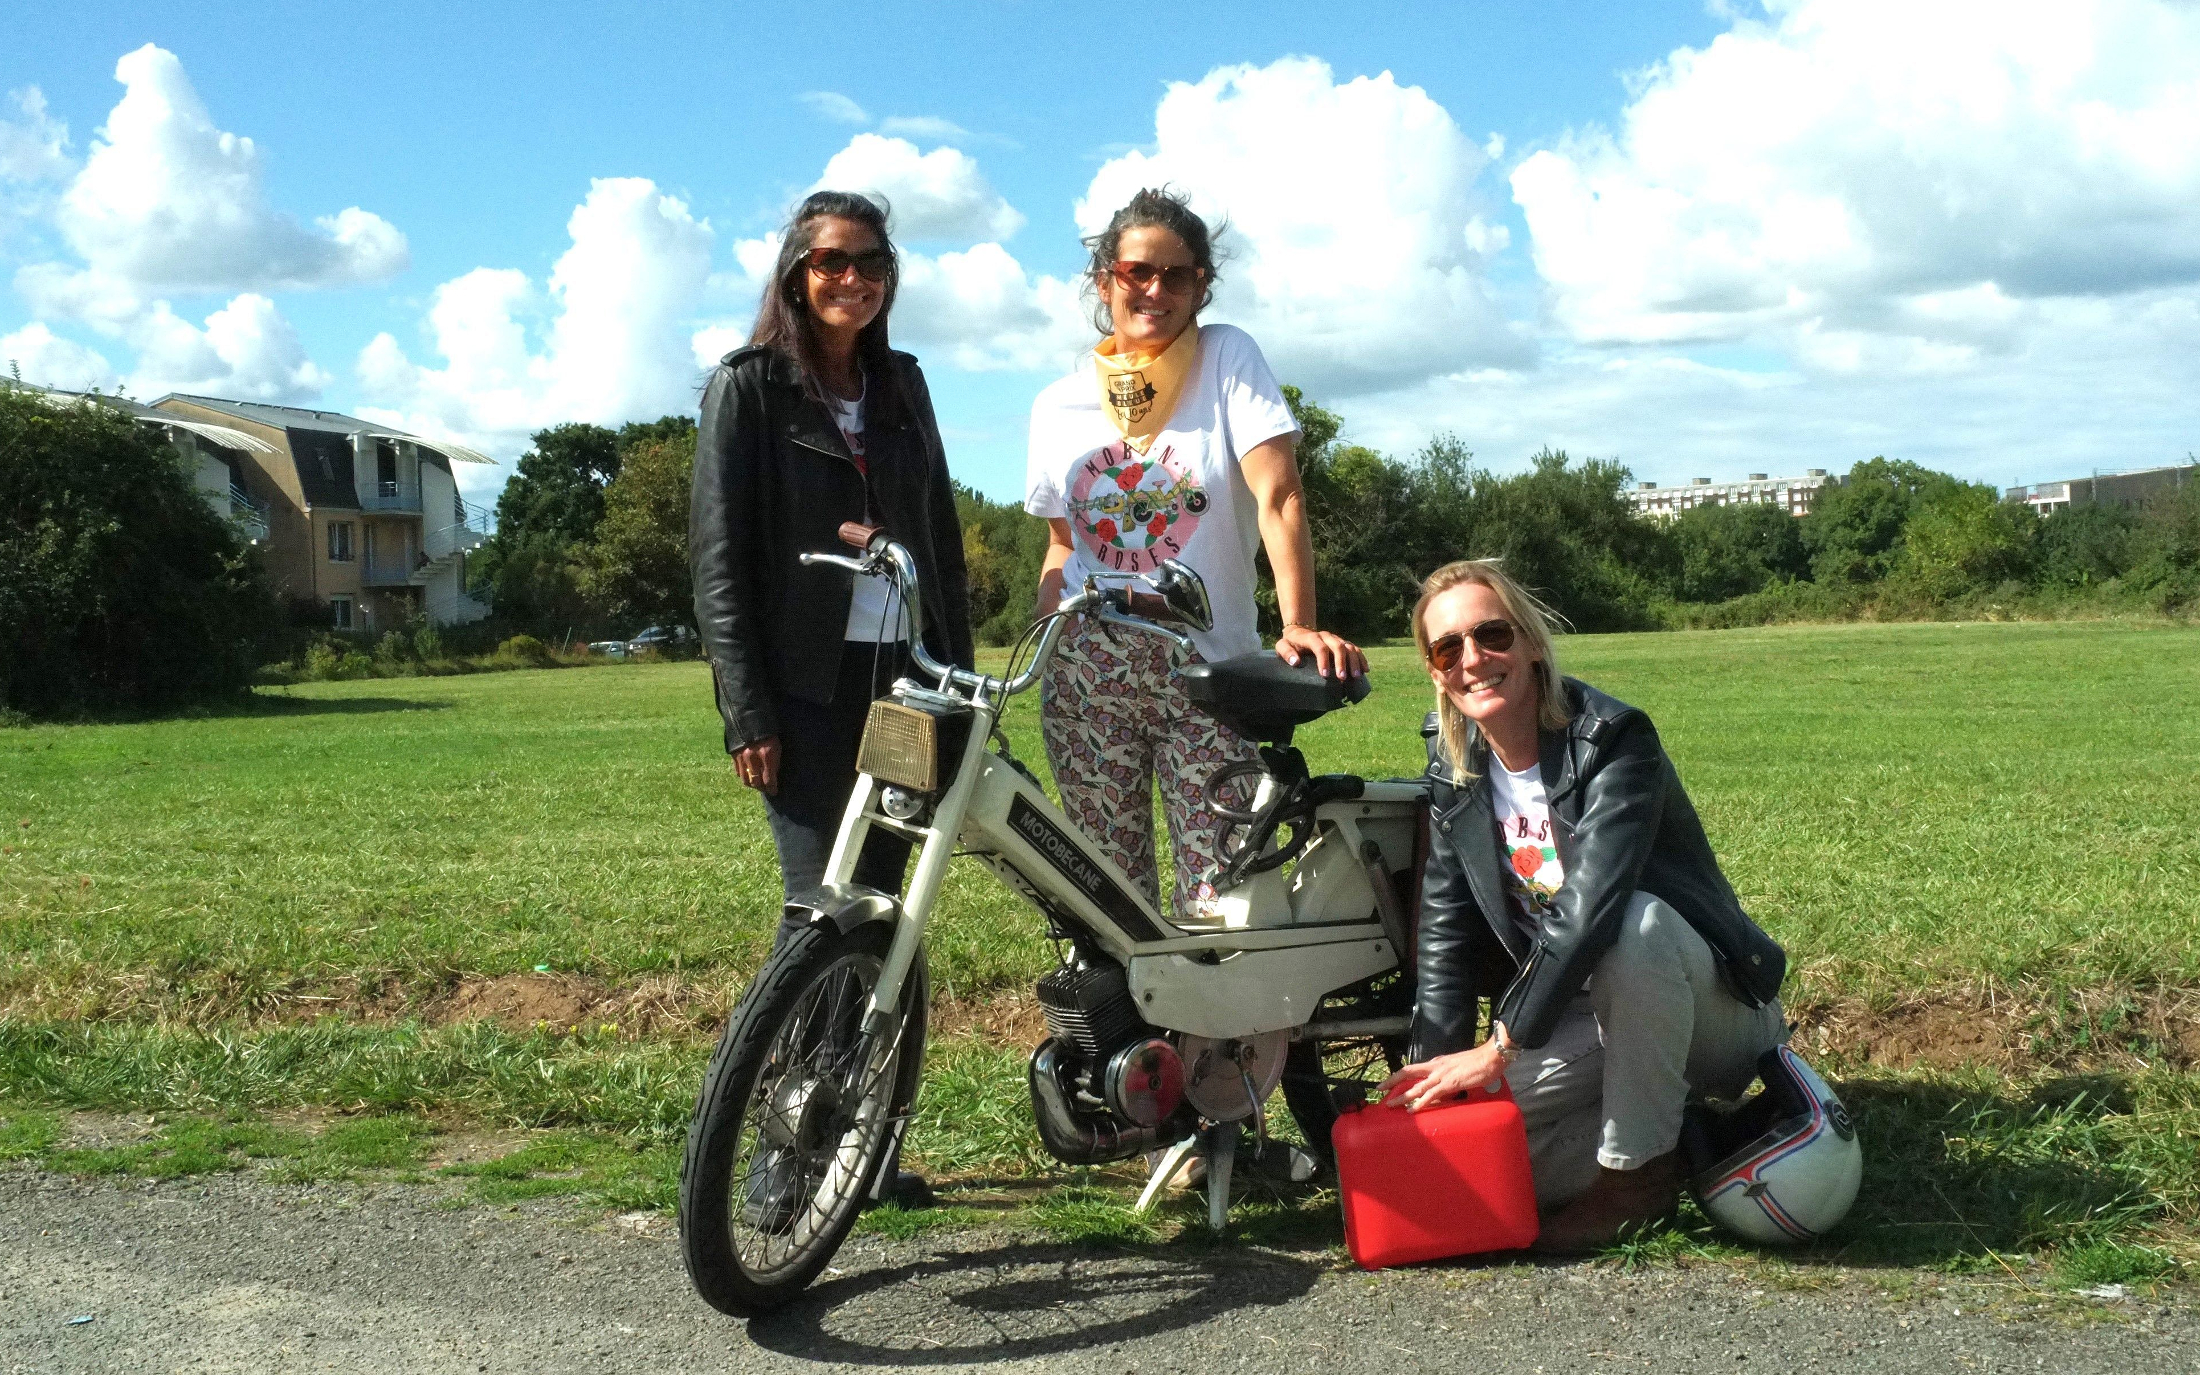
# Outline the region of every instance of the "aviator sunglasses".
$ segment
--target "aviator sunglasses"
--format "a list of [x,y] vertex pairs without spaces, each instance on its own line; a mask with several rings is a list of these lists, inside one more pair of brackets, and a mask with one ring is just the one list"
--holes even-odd
[[1182,265],[1163,268],[1154,264],[1133,260],[1117,260],[1110,265],[1110,272],[1123,287],[1137,291],[1148,290],[1157,279],[1168,293],[1181,295],[1189,292],[1199,285],[1204,276],[1204,270],[1195,266]]
[[1471,638],[1478,647],[1487,653],[1503,653],[1511,649],[1515,641],[1515,627],[1505,619],[1491,619],[1476,624],[1463,633],[1453,632],[1433,640],[1428,648],[1428,662],[1439,672],[1449,672],[1457,668],[1463,657],[1466,639]]
[[863,280],[874,283],[883,282],[891,270],[893,262],[892,254],[887,249],[879,248],[852,254],[840,248],[812,248],[802,256],[811,273],[827,280],[839,280],[852,265]]

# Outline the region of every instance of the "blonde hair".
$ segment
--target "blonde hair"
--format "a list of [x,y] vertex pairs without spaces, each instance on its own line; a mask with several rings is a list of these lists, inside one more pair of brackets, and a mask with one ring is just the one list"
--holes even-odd
[[[1504,571],[1499,558],[1454,561],[1436,570],[1424,581],[1412,614],[1413,635],[1424,666],[1429,662],[1431,643],[1424,616],[1433,599],[1461,585],[1477,584],[1491,589],[1516,633],[1516,649],[1532,657],[1538,689],[1538,729],[1562,729],[1570,718],[1561,685],[1554,642],[1553,623],[1564,620]],[[1440,740],[1457,776],[1467,780],[1478,776],[1468,767],[1471,754],[1480,741],[1480,728],[1458,710],[1440,684],[1435,691]]]

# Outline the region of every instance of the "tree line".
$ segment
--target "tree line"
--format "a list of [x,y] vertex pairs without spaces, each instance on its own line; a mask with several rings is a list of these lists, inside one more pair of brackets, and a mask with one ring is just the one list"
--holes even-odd
[[[1662,524],[1632,514],[1624,464],[1545,449],[1521,473],[1491,473],[1455,435],[1439,434],[1405,458],[1346,441],[1339,416],[1286,387],[1302,432],[1299,454],[1323,625],[1363,641],[1403,635],[1420,578],[1452,558],[1497,556],[1581,632],[1731,626],[1779,621],[2112,614],[2189,616],[2200,604],[2200,491],[2192,481],[2143,503],[2068,507],[2045,517],[1987,487],[1905,461],[1873,457],[1824,487],[1801,519],[1766,505],[1700,506]],[[243,691],[265,663],[299,653],[300,626],[272,597],[257,553],[198,497],[183,460],[150,429],[96,404],[57,409],[0,388],[0,712],[54,715],[89,708],[153,709]],[[488,623],[441,632],[450,648],[472,653],[528,635],[554,646],[692,619],[686,525],[697,429],[692,418],[670,416],[617,429],[574,423],[538,431],[498,500],[496,534],[470,561],[470,588],[495,609]],[[1011,643],[1030,619],[1047,538],[1045,521],[958,486],[975,621],[981,643]],[[1263,583],[1263,616],[1274,630],[1273,590]]]

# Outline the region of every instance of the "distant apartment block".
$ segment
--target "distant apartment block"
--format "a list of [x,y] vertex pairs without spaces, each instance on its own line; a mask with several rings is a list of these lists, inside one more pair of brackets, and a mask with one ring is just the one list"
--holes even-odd
[[1719,483],[1699,476],[1684,486],[1662,486],[1645,481],[1626,496],[1635,515],[1666,521],[1698,506],[1749,504],[1773,506],[1799,518],[1809,510],[1822,486],[1843,484],[1844,478],[1829,476],[1825,469],[1808,469],[1804,476],[1774,478],[1764,473],[1751,473],[1744,481]]
[[468,623],[486,616],[489,609],[466,592],[466,556],[487,541],[489,513],[461,498],[451,464],[492,461],[464,446],[426,439],[338,413],[172,393],[151,404],[154,417],[175,422],[173,440],[199,463],[200,486],[209,492],[225,478],[233,508],[246,510],[261,532],[269,575],[279,596],[326,605],[332,627],[365,630],[392,629],[418,615],[438,624]]
[[2095,475],[2085,478],[2007,488],[2006,499],[2027,504],[2043,516],[2076,506],[2098,505],[2137,506],[2162,493],[2173,492],[2200,481],[2200,466],[2190,464]]

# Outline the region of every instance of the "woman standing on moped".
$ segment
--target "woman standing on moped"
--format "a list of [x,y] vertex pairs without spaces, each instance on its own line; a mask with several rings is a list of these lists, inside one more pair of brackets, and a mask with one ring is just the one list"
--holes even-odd
[[[1087,244],[1101,341],[1034,401],[1031,422],[1025,508],[1050,522],[1037,611],[1046,615],[1091,572],[1146,573],[1175,558],[1199,573],[1213,602],[1214,627],[1193,634],[1193,654],[1147,636],[1118,636],[1088,618],[1066,633],[1044,683],[1042,722],[1046,751],[1067,812],[1164,913],[1192,917],[1212,894],[1219,817],[1209,808],[1208,783],[1225,766],[1255,758],[1254,747],[1187,699],[1179,676],[1183,666],[1258,652],[1255,553],[1266,545],[1284,624],[1275,651],[1293,665],[1308,657],[1326,674],[1360,676],[1366,663],[1357,646],[1317,629],[1313,560],[1294,451],[1298,428],[1257,344],[1239,328],[1197,323],[1217,280],[1210,230],[1180,195],[1141,190]],[[1151,801],[1157,775],[1171,834],[1175,873],[1173,902],[1160,904]]]
[[[1417,1110],[1505,1078],[1525,1116],[1537,1202],[1551,1210],[1535,1249],[1562,1252],[1596,1249],[1674,1209],[1683,1174],[1678,1146],[1690,1094],[1733,1097],[1750,1084],[1762,1055],[1785,1038],[1777,994],[1787,964],[1782,950],[1744,914],[1648,716],[1577,680],[1561,678],[1544,609],[1491,559],[1451,563],[1428,577],[1413,615],[1416,640],[1436,688],[1438,731],[1430,752],[1432,840],[1422,892],[1412,1063],[1391,1077],[1382,1091]],[[1477,995],[1498,988],[1488,1040],[1475,1044]],[[1485,979],[1493,969],[1510,974],[1509,984]]]

